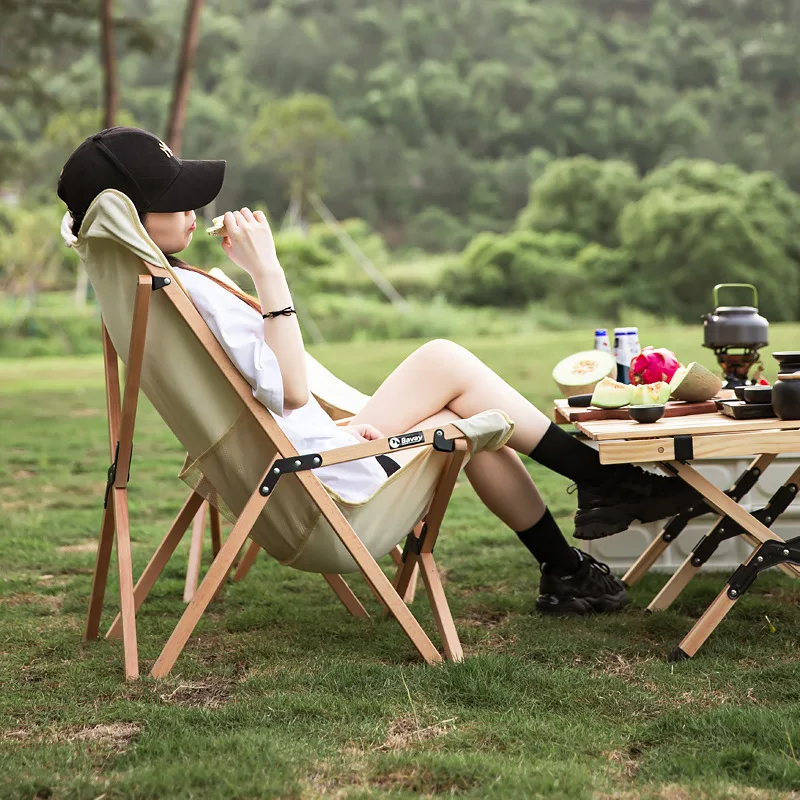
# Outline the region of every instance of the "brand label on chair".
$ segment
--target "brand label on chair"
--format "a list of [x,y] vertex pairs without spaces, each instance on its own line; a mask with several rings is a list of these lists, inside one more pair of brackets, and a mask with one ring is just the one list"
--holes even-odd
[[389,438],[389,445],[391,449],[396,449],[407,446],[419,444],[424,442],[424,433],[421,431],[417,432],[414,432],[400,436],[397,436]]

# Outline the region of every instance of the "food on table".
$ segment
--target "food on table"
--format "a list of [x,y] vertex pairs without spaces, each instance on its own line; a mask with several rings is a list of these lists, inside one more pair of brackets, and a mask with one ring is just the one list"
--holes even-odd
[[616,374],[616,360],[612,354],[596,350],[589,350],[576,353],[567,357],[558,363],[553,370],[552,375],[563,396],[568,398],[575,395],[591,393],[599,382],[606,377]]
[[669,383],[662,381],[652,383],[634,385],[632,389],[631,405],[641,405],[664,404],[668,401],[671,395],[672,391]]
[[722,379],[697,362],[692,362],[685,367],[680,367],[674,374],[670,383],[673,398],[689,402],[701,402],[709,400],[718,394],[723,385]]
[[599,408],[610,409],[620,408],[630,404],[633,390],[633,386],[620,383],[608,377],[601,380],[596,386],[592,395],[591,405]]
[[669,382],[680,367],[680,363],[674,353],[668,349],[649,346],[643,349],[641,353],[632,360],[629,373],[632,384],[649,384],[664,381]]

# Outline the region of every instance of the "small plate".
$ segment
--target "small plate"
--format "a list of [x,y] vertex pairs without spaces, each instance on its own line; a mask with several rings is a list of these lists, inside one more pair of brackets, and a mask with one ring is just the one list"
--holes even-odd
[[720,413],[732,418],[741,420],[767,418],[773,418],[777,417],[771,404],[754,404],[736,400],[720,401],[719,408]]

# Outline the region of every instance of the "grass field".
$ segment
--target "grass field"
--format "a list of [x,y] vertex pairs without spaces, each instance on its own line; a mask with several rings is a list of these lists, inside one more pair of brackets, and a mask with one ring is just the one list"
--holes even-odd
[[[349,617],[320,577],[285,569],[262,556],[245,582],[229,584],[200,625],[168,679],[124,683],[118,642],[80,643],[94,559],[108,456],[101,363],[100,359],[0,361],[0,798],[334,798],[383,797],[740,798],[800,798],[800,590],[782,575],[763,575],[692,662],[668,665],[664,658],[718,591],[723,577],[711,573],[698,578],[668,612],[648,617],[642,610],[665,579],[652,574],[633,590],[634,605],[619,615],[577,620],[542,619],[533,612],[539,574],[524,548],[480,504],[465,481],[457,487],[436,551],[467,658],[464,664],[424,667],[396,625],[375,613],[369,622]],[[138,419],[130,490],[134,567],[138,575],[187,492],[176,476],[183,458],[179,445],[143,398]],[[466,343],[544,409],[554,393],[549,372],[556,359],[587,344],[588,333]],[[181,612],[188,541],[183,543],[139,615],[140,659],[145,674]],[[332,346],[314,351],[336,374],[368,392],[415,343],[393,343]],[[684,362],[703,355],[698,328],[642,331],[644,343],[672,346]],[[564,527],[575,509],[565,480],[537,468],[531,471]],[[773,327],[773,349],[797,347],[800,327]],[[426,629],[434,631],[423,592],[413,606]],[[361,578],[350,582],[371,611],[377,610]],[[116,580],[112,570],[105,623],[115,611]]]

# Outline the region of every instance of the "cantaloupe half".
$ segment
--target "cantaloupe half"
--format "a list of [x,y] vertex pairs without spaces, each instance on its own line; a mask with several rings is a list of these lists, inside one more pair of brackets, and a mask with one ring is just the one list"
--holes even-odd
[[703,402],[714,398],[722,388],[723,382],[720,377],[714,374],[705,367],[697,362],[692,362],[685,367],[678,368],[669,385],[674,399],[690,402]]
[[564,398],[582,394],[590,394],[602,379],[616,374],[616,360],[613,355],[602,351],[590,350],[576,353],[567,357],[558,363],[553,370],[552,375]]
[[649,384],[639,384],[632,387],[631,405],[641,405],[664,404],[669,400],[671,393],[671,388],[669,383],[661,381]]
[[633,386],[620,383],[610,378],[606,377],[597,384],[592,394],[591,405],[599,408],[608,409],[616,409],[630,404],[633,390]]

